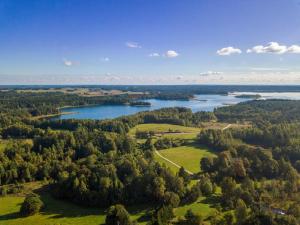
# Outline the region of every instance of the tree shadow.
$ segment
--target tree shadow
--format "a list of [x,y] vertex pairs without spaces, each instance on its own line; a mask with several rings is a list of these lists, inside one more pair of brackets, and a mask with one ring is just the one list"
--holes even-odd
[[3,215],[0,216],[0,221],[5,220],[9,220],[16,219],[22,217],[22,215],[18,212],[14,212],[12,213],[11,213]]
[[220,202],[220,196],[212,195],[210,196],[205,198],[200,201],[200,203],[207,204],[211,207],[209,208],[215,208]]
[[[87,207],[76,204],[69,201],[54,198],[51,194],[51,186],[44,186],[40,188],[35,190],[34,189],[34,193],[39,195],[45,206],[40,212],[41,215],[47,216],[47,218],[52,219],[71,218],[91,216],[97,216],[101,217],[101,216],[105,217],[106,213],[106,209],[93,207]],[[131,215],[135,215],[140,214],[140,215],[137,219],[138,222],[146,222],[149,218],[148,214],[153,208],[149,205],[138,205],[140,206],[128,207],[128,210]],[[25,217],[18,212],[9,213],[4,215],[0,215],[0,221],[17,219]]]
[[[0,215],[0,221],[3,220],[10,220],[25,217],[19,212],[11,212],[13,213],[9,213],[4,215]],[[20,203],[16,205],[20,206],[22,204]]]

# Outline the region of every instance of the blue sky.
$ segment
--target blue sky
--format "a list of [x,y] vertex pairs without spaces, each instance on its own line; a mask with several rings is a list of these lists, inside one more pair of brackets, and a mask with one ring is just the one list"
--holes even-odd
[[300,0],[229,0],[223,1],[215,0],[85,0],[0,0],[0,84],[241,84],[300,84]]

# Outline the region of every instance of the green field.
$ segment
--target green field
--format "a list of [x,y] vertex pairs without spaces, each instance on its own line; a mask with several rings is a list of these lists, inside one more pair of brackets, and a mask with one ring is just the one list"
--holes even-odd
[[204,197],[200,197],[197,202],[187,205],[181,206],[175,209],[175,215],[178,216],[184,216],[186,212],[188,209],[192,209],[193,211],[194,212],[199,214],[204,218],[205,218],[211,215],[215,210],[212,203],[209,203],[209,199],[208,199]]
[[[57,200],[53,198],[48,194],[43,194],[41,197],[46,206],[41,213],[33,216],[25,217],[21,217],[18,212],[23,201],[25,197],[13,196],[0,197],[0,225],[32,225],[30,224],[39,225],[55,225],[53,224],[62,225],[97,225],[104,224],[105,220],[105,212],[103,209],[91,208],[84,208],[74,204],[63,201]],[[145,222],[144,219],[146,212],[152,209],[148,206],[140,205],[133,208],[128,207],[128,210],[131,214],[133,220],[137,220],[139,224],[146,224],[146,220]]]
[[[200,160],[204,157],[215,156],[213,152],[212,152],[208,149],[204,147],[195,145],[192,145],[188,146],[181,146],[179,147],[162,150],[159,151],[160,154],[170,160],[190,171],[194,173],[200,172]],[[160,162],[164,163],[174,171],[178,171],[178,168],[156,155],[156,159]]]
[[[102,209],[81,207],[74,204],[52,198],[49,194],[43,194],[41,197],[46,206],[41,213],[33,216],[23,217],[19,215],[19,209],[25,197],[15,196],[0,197],[0,225],[27,225],[31,224],[40,225],[55,225],[53,224],[62,225],[100,225],[105,223],[105,211]],[[213,213],[214,211],[213,205],[205,198],[201,197],[198,201],[192,204],[178,207],[174,211],[176,216],[184,216],[187,210],[191,209],[201,215],[205,218]],[[146,215],[153,209],[149,206],[143,205],[132,207],[127,207],[132,219],[138,221],[138,224],[145,225],[150,217]]]
[[170,131],[174,132],[189,133],[198,133],[200,132],[200,128],[192,127],[187,127],[178,125],[166,124],[140,124],[136,126],[129,131],[129,134],[134,135],[136,135],[135,134],[137,130],[142,131],[152,131],[155,133],[165,133]]

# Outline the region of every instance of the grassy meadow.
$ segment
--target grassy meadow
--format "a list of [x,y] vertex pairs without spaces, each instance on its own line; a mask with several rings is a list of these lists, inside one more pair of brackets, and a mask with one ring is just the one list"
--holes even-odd
[[[41,193],[40,196],[45,205],[44,209],[38,214],[27,217],[22,217],[19,213],[21,205],[25,197],[20,195],[11,195],[0,197],[0,225],[27,225],[29,224],[40,225],[98,225],[105,224],[105,209],[84,207],[68,202],[55,199],[48,193]],[[198,201],[189,205],[180,206],[173,211],[177,217],[184,216],[187,210],[190,209],[198,213],[205,218],[211,215],[215,210],[213,207],[214,200],[209,198],[200,197]],[[140,205],[132,207],[127,207],[132,219],[139,223],[137,224],[146,225],[150,218],[149,215],[153,209],[150,205]],[[25,185],[29,185],[28,189],[31,185],[30,183]]]
[[[159,153],[163,156],[190,171],[194,173],[200,172],[200,161],[203,157],[216,156],[209,149],[196,145],[191,145],[187,146],[182,146],[168,149],[160,150]],[[174,170],[172,167],[175,167],[178,171],[178,168],[163,159],[159,158],[161,159],[158,161],[165,163],[167,166],[172,165],[171,169]]]
[[[140,124],[130,130],[129,134],[134,136],[137,130],[142,131],[154,132],[156,138],[161,136],[171,138],[178,138],[187,140],[188,144],[178,147],[161,150],[159,152],[162,156],[168,159],[190,171],[194,173],[200,172],[200,161],[203,157],[214,156],[214,153],[207,148],[196,144],[195,141],[196,138],[201,129],[202,128],[179,126],[180,125],[162,124]],[[156,154],[155,159],[160,163],[164,164],[176,173],[178,171],[178,167],[167,161]],[[143,140],[139,139],[136,141],[140,142]],[[223,123],[221,127],[225,125]]]
[[[19,213],[20,208],[24,198],[23,196],[10,196],[0,197],[0,225],[26,225],[30,224],[39,225],[55,225],[53,224],[62,225],[99,225],[105,223],[105,210],[102,209],[81,207],[72,203],[67,202],[55,199],[48,194],[41,194],[41,198],[45,204],[45,208],[43,209],[41,213],[32,216],[26,217],[22,217]],[[140,205],[141,206],[128,207],[128,211],[132,216],[132,220],[137,220],[139,224],[146,224],[145,217],[146,212],[152,208],[148,206]]]
[[192,127],[187,127],[178,125],[166,124],[139,124],[130,130],[129,134],[134,135],[135,135],[136,131],[153,131],[155,134],[160,133],[167,133],[171,131],[171,132],[186,133],[198,133],[200,132],[200,128]]

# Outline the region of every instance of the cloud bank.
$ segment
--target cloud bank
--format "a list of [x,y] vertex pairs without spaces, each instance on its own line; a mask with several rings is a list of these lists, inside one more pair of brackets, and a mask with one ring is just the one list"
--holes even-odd
[[269,42],[266,46],[260,45],[255,46],[252,48],[247,50],[247,53],[254,53],[261,54],[265,53],[276,54],[282,54],[289,53],[296,54],[300,54],[300,46],[298,45],[290,45],[292,46],[281,45],[277,42]]

